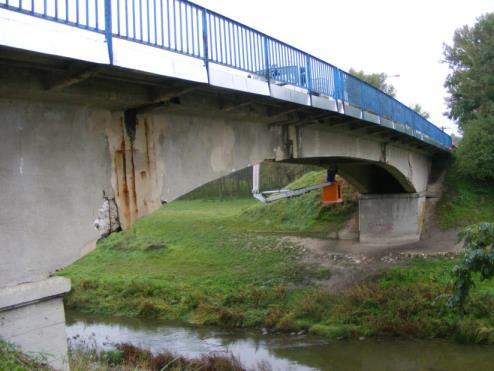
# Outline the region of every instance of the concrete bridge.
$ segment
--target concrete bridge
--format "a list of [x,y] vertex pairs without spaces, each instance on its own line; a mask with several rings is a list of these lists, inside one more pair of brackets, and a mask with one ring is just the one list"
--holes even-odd
[[71,288],[68,280],[49,276],[93,249],[100,235],[93,225],[103,204],[118,216],[118,227],[128,228],[135,220],[199,186],[231,172],[265,160],[299,162],[324,166],[337,165],[342,175],[362,194],[359,207],[359,239],[368,243],[400,243],[419,240],[431,168],[438,159],[448,156],[451,139],[440,129],[393,98],[337,68],[284,43],[189,2],[178,0],[132,2],[119,0],[39,1],[0,0],[0,144],[0,337],[20,345],[24,350],[46,352],[55,368],[67,369],[62,295]]

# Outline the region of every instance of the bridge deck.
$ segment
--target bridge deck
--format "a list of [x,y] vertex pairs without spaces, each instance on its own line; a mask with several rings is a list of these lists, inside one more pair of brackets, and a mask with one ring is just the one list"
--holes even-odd
[[[350,116],[366,123],[390,129],[443,150],[451,148],[451,137],[420,115],[385,93],[332,65],[287,44],[186,0],[146,0],[137,2],[124,0],[80,0],[72,1],[58,0],[44,1],[0,0],[0,45],[104,65],[108,65],[187,80],[291,102],[295,104]],[[86,71],[73,79],[85,79],[98,72]]]

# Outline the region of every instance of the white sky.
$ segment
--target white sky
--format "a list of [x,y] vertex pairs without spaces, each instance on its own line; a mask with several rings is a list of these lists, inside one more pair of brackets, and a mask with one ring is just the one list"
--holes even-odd
[[388,79],[397,89],[397,99],[408,105],[418,103],[431,114],[431,121],[438,126],[445,126],[448,133],[456,131],[456,125],[444,116],[446,91],[443,86],[449,68],[441,62],[444,43],[451,44],[454,30],[465,24],[473,25],[480,14],[494,11],[494,0],[338,0],[192,0],[197,3],[290,44],[331,63],[347,71],[351,67],[368,72],[384,72],[390,75],[401,75]]

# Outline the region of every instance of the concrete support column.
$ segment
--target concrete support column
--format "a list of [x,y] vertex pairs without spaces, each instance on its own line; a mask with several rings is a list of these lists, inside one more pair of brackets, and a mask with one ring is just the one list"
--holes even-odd
[[409,243],[419,241],[422,229],[424,216],[425,196],[417,193],[412,194],[393,194],[371,195],[362,195],[359,200],[359,230],[360,242],[371,244],[385,244],[389,245]]
[[0,288],[0,339],[18,345],[22,351],[28,354],[42,355],[55,370],[68,370],[67,349],[67,341],[65,331],[65,320],[62,296],[70,290],[70,280],[60,277],[54,277],[40,281],[20,284],[13,286]]

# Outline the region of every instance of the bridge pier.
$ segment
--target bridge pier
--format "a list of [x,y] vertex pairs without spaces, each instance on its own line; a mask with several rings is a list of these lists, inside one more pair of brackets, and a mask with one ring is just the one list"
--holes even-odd
[[418,193],[404,194],[361,195],[359,202],[359,236],[361,243],[372,244],[382,244],[391,245],[415,242],[420,239],[425,213],[425,195]]

